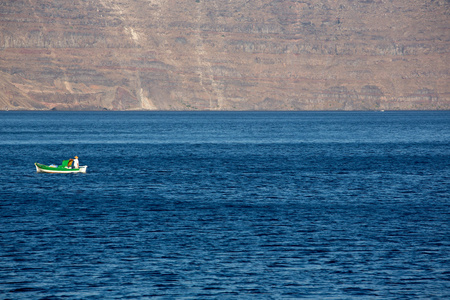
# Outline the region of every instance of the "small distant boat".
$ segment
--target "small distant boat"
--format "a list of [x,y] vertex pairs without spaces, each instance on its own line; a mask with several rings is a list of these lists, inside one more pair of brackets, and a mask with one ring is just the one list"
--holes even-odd
[[38,173],[86,173],[87,166],[79,166],[79,168],[72,168],[68,166],[69,160],[64,160],[61,166],[52,165],[48,166],[43,164],[37,163],[34,164]]

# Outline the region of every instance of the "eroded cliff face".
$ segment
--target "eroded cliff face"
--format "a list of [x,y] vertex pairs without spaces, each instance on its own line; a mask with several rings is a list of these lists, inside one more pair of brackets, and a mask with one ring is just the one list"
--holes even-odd
[[123,110],[145,109],[152,110],[351,110],[393,109],[450,109],[449,51],[450,47],[450,0],[444,0],[225,0],[58,0],[9,0],[0,2],[0,109],[100,109]]

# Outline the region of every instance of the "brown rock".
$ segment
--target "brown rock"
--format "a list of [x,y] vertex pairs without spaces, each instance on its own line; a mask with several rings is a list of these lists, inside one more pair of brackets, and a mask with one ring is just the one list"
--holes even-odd
[[16,0],[0,2],[0,109],[141,110],[345,110],[422,109],[450,109],[449,51],[450,47],[450,32],[449,28],[450,2],[445,0],[328,0],[323,1],[271,0],[242,1],[196,0],[183,1],[167,0],[84,0],[80,1]]

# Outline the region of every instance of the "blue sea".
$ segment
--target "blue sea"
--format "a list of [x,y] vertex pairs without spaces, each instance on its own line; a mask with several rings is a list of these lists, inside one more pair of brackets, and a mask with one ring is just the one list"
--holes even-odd
[[[0,299],[441,299],[450,298],[450,111],[403,112],[380,112],[0,112]],[[87,174],[45,174],[36,172],[34,163],[57,164],[77,155],[81,165],[88,165]]]

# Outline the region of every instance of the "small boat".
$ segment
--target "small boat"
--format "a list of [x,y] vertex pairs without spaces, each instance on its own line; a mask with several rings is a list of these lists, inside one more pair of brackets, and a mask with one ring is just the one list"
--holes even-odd
[[37,163],[34,164],[38,173],[42,172],[45,173],[86,173],[87,166],[79,166],[79,168],[72,168],[68,166],[69,160],[64,160],[62,164],[60,166],[52,165],[48,166],[43,164]]

